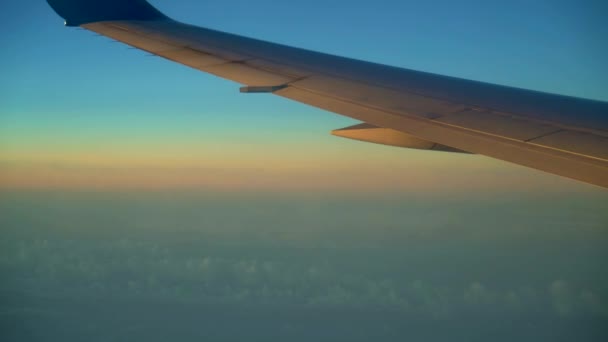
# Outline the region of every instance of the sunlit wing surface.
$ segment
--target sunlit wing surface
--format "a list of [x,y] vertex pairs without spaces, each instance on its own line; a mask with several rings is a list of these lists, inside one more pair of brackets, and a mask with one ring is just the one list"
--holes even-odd
[[331,133],[336,136],[362,141],[392,146],[416,149],[438,151],[450,152],[467,153],[463,151],[421,139],[409,134],[389,128],[379,127],[367,123],[363,123],[331,131]]
[[387,130],[361,132],[368,138],[359,140],[383,143],[391,139],[376,136],[381,132],[403,133],[395,146],[421,148],[407,145],[407,139],[415,145],[456,152],[464,151],[488,156],[608,188],[608,103],[501,86],[370,63],[271,43],[180,23],[167,17],[143,0],[48,0],[49,4],[65,19],[68,26],[79,26],[165,58],[242,84],[241,92],[267,92],[363,121],[370,128],[383,128]]

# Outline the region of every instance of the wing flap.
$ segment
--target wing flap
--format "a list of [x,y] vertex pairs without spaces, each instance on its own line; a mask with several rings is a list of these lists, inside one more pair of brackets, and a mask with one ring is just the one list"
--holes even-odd
[[258,58],[246,62],[253,67],[268,70],[297,79],[304,79],[312,76],[314,73],[304,68],[293,65],[286,63],[285,64],[262,58]]
[[461,112],[435,119],[439,122],[476,131],[516,140],[521,141],[527,141],[560,130],[560,128],[551,125],[533,122],[486,111],[466,110]]
[[435,118],[465,110],[465,105],[443,101],[411,93],[401,92],[385,88],[375,85],[369,85],[347,80],[326,76],[315,76],[303,79],[292,84],[295,87],[318,93],[327,94],[342,100],[380,109],[402,115],[411,115],[429,118]]
[[594,184],[608,188],[608,165],[605,161],[560,150],[526,142],[494,136],[471,130],[442,124],[433,120],[417,117],[406,117],[355,104],[291,86],[273,93],[280,96],[343,115],[381,127],[388,127],[417,137],[461,150],[485,155],[548,172]]
[[228,63],[229,61],[210,54],[195,50],[189,47],[185,47],[179,49],[162,51],[156,53],[160,56],[175,62],[177,62],[196,69],[203,70],[207,67],[224,63]]
[[201,68],[205,71],[220,77],[234,81],[241,84],[252,85],[263,85],[274,86],[281,85],[293,81],[293,78],[252,67],[244,62],[233,62]]
[[531,144],[568,152],[604,161],[608,161],[608,138],[589,133],[572,131],[561,131],[546,135],[530,141]]

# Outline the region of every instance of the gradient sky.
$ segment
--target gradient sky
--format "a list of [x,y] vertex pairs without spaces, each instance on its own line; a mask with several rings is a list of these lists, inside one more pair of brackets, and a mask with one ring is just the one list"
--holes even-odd
[[[208,188],[228,190],[305,190],[421,191],[518,190],[598,191],[595,187],[479,156],[465,156],[407,150],[351,141],[328,135],[330,130],[353,124],[353,120],[272,96],[239,94],[238,85],[137,51],[84,30],[63,27],[63,21],[42,0],[4,1],[0,15],[0,61],[0,188],[138,188]],[[305,48],[397,66],[520,87],[608,101],[608,52],[604,2],[600,1],[460,1],[455,8],[452,1],[390,1],[364,2],[315,0],[297,3],[278,3],[274,1],[156,1],[151,2],[170,16],[185,22]]]
[[[0,341],[485,341],[608,341],[608,192],[603,189],[484,157],[408,150],[358,142],[331,136],[328,131],[353,124],[352,120],[273,96],[240,94],[236,84],[157,58],[80,29],[68,28],[43,0],[5,0],[0,3],[0,306]],[[608,101],[608,30],[605,1],[306,1],[302,2],[154,0],[155,5],[176,19],[221,30],[360,59],[502,84]]]

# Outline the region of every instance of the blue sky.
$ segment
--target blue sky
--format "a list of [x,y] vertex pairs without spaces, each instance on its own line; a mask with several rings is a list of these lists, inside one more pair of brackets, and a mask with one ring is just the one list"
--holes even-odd
[[[218,170],[253,169],[268,165],[294,165],[291,169],[314,165],[327,170],[327,184],[339,182],[339,175],[346,168],[357,181],[373,175],[397,180],[405,168],[429,182],[446,168],[452,170],[446,181],[458,189],[476,179],[485,179],[481,187],[506,188],[517,183],[586,190],[592,187],[487,158],[424,153],[355,142],[329,136],[328,131],[352,124],[352,120],[276,97],[238,94],[238,85],[137,51],[84,30],[63,27],[63,22],[44,1],[12,1],[4,2],[0,16],[2,75],[0,82],[0,162],[14,169],[3,177],[13,183],[48,184],[48,167],[90,168],[111,166],[130,169],[151,166],[190,168],[211,167]],[[604,42],[608,29],[602,18],[606,6],[600,1],[548,1],[526,2],[460,1],[457,5],[448,1],[407,2],[403,1],[354,2],[350,1],[279,3],[274,1],[151,1],[172,18],[198,25],[305,48],[392,65],[513,86],[608,101],[608,48]],[[81,170],[81,187],[112,173],[101,170],[94,177]],[[352,169],[362,163],[373,169],[364,174]],[[56,183],[60,186],[73,176],[64,173]],[[319,170],[304,176],[311,182],[319,177]],[[270,179],[263,186],[275,186]],[[158,175],[165,180],[172,176]]]

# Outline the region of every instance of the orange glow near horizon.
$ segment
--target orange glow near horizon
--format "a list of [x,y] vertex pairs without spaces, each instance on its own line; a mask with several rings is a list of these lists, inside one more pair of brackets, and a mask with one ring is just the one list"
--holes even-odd
[[[81,130],[45,128],[33,129],[29,126],[19,129],[0,128],[0,190],[14,189],[135,190],[207,189],[221,191],[260,191],[372,193],[393,193],[408,192],[425,193],[515,191],[595,191],[595,187],[489,158],[478,156],[404,149],[354,141],[324,134],[312,129],[288,131],[274,128],[270,134],[241,127],[230,130],[230,122],[196,127],[190,130],[172,128],[162,129],[154,126],[147,132],[145,128],[123,127],[119,135],[107,125],[87,125],[90,135]],[[163,136],[158,136],[157,131],[164,131]]]
[[584,191],[596,189],[591,186],[480,156],[456,155],[439,152],[411,151],[361,143],[352,143],[352,150],[343,150],[338,146],[315,150],[298,149],[281,152],[282,147],[245,148],[241,151],[235,146],[225,148],[220,151],[201,151],[194,155],[178,149],[171,153],[129,153],[125,152],[88,154],[58,154],[22,155],[9,158],[5,155],[0,158],[0,189],[66,189],[121,190],[206,189],[224,191],[328,191],[371,193],[412,192],[454,192],[465,193],[469,191],[542,191],[548,189],[566,191]]

